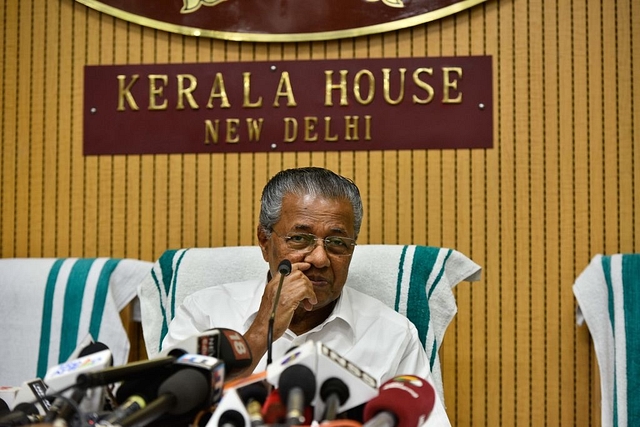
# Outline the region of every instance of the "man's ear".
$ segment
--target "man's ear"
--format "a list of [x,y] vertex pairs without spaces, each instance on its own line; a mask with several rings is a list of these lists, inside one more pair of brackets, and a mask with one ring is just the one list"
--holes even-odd
[[267,255],[267,247],[269,240],[269,238],[264,230],[262,226],[258,225],[257,228],[257,236],[264,260],[268,262],[269,260],[268,256]]

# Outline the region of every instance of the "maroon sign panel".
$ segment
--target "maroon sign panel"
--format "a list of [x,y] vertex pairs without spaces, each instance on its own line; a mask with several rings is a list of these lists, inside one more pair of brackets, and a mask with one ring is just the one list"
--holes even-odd
[[85,66],[84,85],[84,153],[88,155],[104,154],[197,153],[238,152],[417,149],[441,148],[490,148],[493,139],[492,61],[490,56],[372,59],[139,65]]
[[355,36],[399,29],[438,19],[471,7],[487,0],[268,0],[77,0],[81,3],[100,11],[141,25],[194,36],[205,36],[248,41],[286,41],[319,40]]

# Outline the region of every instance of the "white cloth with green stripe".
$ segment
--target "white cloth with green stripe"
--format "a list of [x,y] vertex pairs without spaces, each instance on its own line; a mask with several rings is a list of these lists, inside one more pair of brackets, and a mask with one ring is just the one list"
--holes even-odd
[[1,320],[0,345],[0,386],[19,386],[23,381],[44,377],[48,368],[66,361],[88,336],[108,346],[112,353],[114,365],[127,363],[130,347],[129,339],[121,321],[119,313],[136,295],[138,285],[151,269],[153,262],[130,259],[100,258],[0,258],[0,316]]
[[[458,310],[452,290],[459,282],[480,280],[481,267],[459,252],[451,249],[411,245],[357,245],[349,271],[347,285],[376,298],[410,319],[416,326],[421,339],[430,358],[436,386],[442,391],[442,384],[438,352],[448,325]],[[141,305],[142,327],[147,350],[150,357],[158,354],[163,339],[178,307],[186,296],[206,287],[264,277],[268,269],[258,246],[180,249],[166,251],[156,262],[149,276],[140,285],[139,296]]]
[[596,255],[585,270],[577,278],[573,286],[573,292],[578,303],[577,314],[577,322],[580,326],[585,320],[592,337],[600,371],[601,401],[601,426],[623,427],[640,425],[640,330],[640,254],[616,254],[614,255]]

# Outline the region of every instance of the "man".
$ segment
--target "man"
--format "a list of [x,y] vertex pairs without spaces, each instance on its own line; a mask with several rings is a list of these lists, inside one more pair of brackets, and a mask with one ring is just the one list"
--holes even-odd
[[[264,370],[266,366],[268,327],[280,278],[278,267],[285,258],[292,263],[291,273],[284,278],[273,327],[273,359],[279,358],[291,348],[310,340],[322,343],[358,366],[381,383],[397,375],[414,374],[430,380],[429,363],[414,326],[409,320],[378,301],[351,288],[344,287],[363,216],[363,209],[359,190],[353,182],[326,169],[310,167],[286,170],[275,175],[263,189],[257,235],[264,259],[269,263],[269,272],[266,278],[204,289],[185,298],[169,328],[162,346],[167,347],[209,328],[222,327],[233,329],[243,334],[252,351],[253,363],[243,374]],[[441,402],[438,398],[428,425],[450,425]]]

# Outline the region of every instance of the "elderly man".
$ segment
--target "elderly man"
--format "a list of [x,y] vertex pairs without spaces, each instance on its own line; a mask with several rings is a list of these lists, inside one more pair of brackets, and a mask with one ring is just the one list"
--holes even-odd
[[[269,273],[264,277],[251,281],[208,288],[188,296],[176,313],[163,344],[167,347],[209,328],[222,327],[233,329],[243,334],[252,351],[253,364],[244,374],[266,369],[268,327],[280,280],[279,265],[285,259],[291,262],[291,272],[283,280],[272,333],[274,358],[282,357],[292,346],[298,346],[309,340],[322,343],[358,366],[381,383],[397,375],[414,374],[430,380],[429,363],[414,326],[409,320],[373,298],[345,286],[351,260],[363,217],[362,201],[357,186],[350,180],[326,169],[310,167],[285,170],[275,175],[267,184],[262,193],[260,218],[257,235],[264,259],[269,263]],[[436,399],[436,406],[427,424],[436,426],[450,425],[440,399]]]

